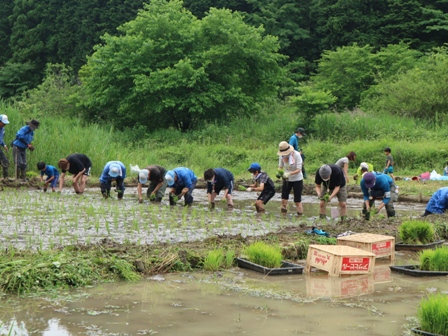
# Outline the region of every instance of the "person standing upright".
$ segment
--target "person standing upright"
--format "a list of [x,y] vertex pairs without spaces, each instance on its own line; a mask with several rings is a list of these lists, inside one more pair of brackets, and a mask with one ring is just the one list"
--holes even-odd
[[305,171],[304,164],[305,156],[302,151],[299,147],[299,139],[300,139],[304,136],[306,136],[305,131],[303,128],[299,127],[294,134],[290,137],[289,143],[292,147],[293,145],[294,150],[299,152],[302,160],[302,166],[301,170],[304,178],[307,178],[307,175]]
[[[7,115],[1,113],[0,118],[0,145],[4,148],[5,152],[8,152],[8,148],[5,142],[4,141],[4,137],[5,133],[4,126],[9,123]],[[0,163],[3,169],[3,180],[5,180],[8,176],[9,161],[4,152],[0,150]]]
[[16,170],[16,177],[21,179],[26,180],[27,159],[26,158],[26,150],[34,151],[34,147],[31,143],[34,138],[34,131],[40,126],[40,122],[34,119],[33,119],[24,126],[16,133],[16,139],[12,142],[13,146],[13,153]]

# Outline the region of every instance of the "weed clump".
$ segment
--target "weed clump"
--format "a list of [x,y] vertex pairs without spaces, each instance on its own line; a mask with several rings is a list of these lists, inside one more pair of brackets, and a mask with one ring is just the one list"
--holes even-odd
[[269,245],[263,242],[257,242],[250,245],[244,249],[244,253],[247,257],[249,261],[269,268],[277,268],[281,266],[282,256],[280,248],[272,245]]
[[429,296],[421,301],[418,311],[418,318],[420,325],[420,330],[430,333],[444,336],[448,336],[448,296],[446,295],[438,294]]
[[431,223],[423,221],[417,220],[410,220],[402,223],[399,228],[399,233],[400,237],[404,244],[416,244],[414,245],[427,244],[433,242],[436,240],[434,227]]

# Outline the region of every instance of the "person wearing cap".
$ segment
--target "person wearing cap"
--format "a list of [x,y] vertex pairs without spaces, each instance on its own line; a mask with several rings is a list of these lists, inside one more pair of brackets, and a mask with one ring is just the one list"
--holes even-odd
[[344,157],[338,160],[335,164],[343,170],[344,176],[346,180],[346,184],[350,183],[349,182],[348,171],[348,166],[350,161],[355,161],[356,159],[356,153],[352,151],[351,151]]
[[101,175],[99,179],[100,181],[100,187],[102,195],[106,199],[110,197],[110,192],[112,184],[112,181],[116,181],[116,189],[118,193],[118,200],[122,200],[125,191],[124,180],[126,177],[126,167],[122,162],[118,161],[108,161],[104,167]]
[[165,176],[168,185],[171,189],[169,195],[170,205],[176,205],[175,197],[179,198],[184,197],[184,206],[191,206],[194,198],[193,198],[192,194],[197,182],[197,178],[193,171],[187,168],[183,167],[179,167],[168,171]]
[[62,190],[64,183],[65,176],[67,171],[74,175],[73,182],[73,187],[77,195],[78,194],[82,194],[84,191],[86,186],[86,182],[91,170],[92,164],[90,160],[85,154],[75,153],[70,155],[65,158],[59,160],[58,165],[62,172],[60,176],[59,185],[59,191],[63,191]]
[[357,172],[353,177],[353,178],[355,181],[355,183],[359,185],[363,175],[366,172],[372,172],[374,171],[373,166],[371,163],[362,162],[359,167],[358,166]]
[[260,193],[255,203],[255,206],[257,213],[264,213],[265,211],[264,205],[266,205],[271,198],[275,195],[275,187],[274,183],[270,177],[268,176],[266,172],[262,171],[259,163],[255,162],[250,165],[248,170],[253,176],[255,183],[247,188],[246,191],[250,192],[253,191],[260,192]]
[[[50,165],[46,165],[45,162],[38,162],[37,164],[37,168],[40,172],[40,179],[41,183],[44,183],[44,186],[43,191],[46,192],[49,185],[51,186],[53,192],[55,192],[58,184],[59,176],[59,172],[54,166]],[[45,183],[43,179],[44,175],[48,176],[47,177],[45,181]]]
[[16,176],[21,179],[26,180],[27,159],[26,158],[26,150],[34,151],[34,147],[31,143],[34,138],[34,131],[40,126],[40,122],[34,119],[33,119],[20,129],[16,134],[16,139],[12,142],[13,148],[13,153],[16,170]]
[[[7,115],[1,113],[0,118],[0,145],[4,148],[5,152],[8,152],[8,148],[4,140],[5,131],[4,127],[9,123]],[[3,180],[6,180],[8,176],[9,161],[4,152],[0,150],[0,163],[3,169]]]
[[234,185],[234,177],[232,173],[228,170],[223,168],[217,168],[213,169],[209,168],[204,173],[204,179],[207,183],[207,192],[209,207],[212,211],[215,207],[215,199],[217,195],[219,195],[220,191],[224,189],[224,193],[223,197],[227,202],[227,206],[230,211],[234,208],[233,203],[232,197],[232,193]]
[[425,217],[432,214],[443,214],[448,208],[448,187],[444,187],[439,189],[432,195],[432,196],[427,205],[424,213],[421,217]]
[[279,149],[277,154],[279,157],[279,170],[283,170],[282,199],[281,212],[285,214],[287,213],[289,195],[292,189],[294,193],[294,202],[296,205],[296,211],[298,216],[303,215],[303,207],[301,201],[303,186],[302,159],[298,151],[294,150],[293,146],[282,140],[279,145]]
[[[320,207],[319,214],[320,218],[326,218],[326,208],[327,202],[331,202],[332,199],[337,196],[340,209],[341,220],[345,220],[346,216],[346,206],[347,196],[346,181],[343,172],[340,167],[334,164],[322,165],[316,173],[315,178],[315,189],[320,201]],[[327,199],[325,196],[329,191],[329,196]]]
[[150,165],[140,170],[138,177],[138,181],[137,190],[138,195],[139,203],[143,203],[142,190],[143,186],[149,179],[149,186],[147,190],[147,196],[151,201],[159,203],[161,202],[165,193],[167,186],[167,182],[165,176],[167,172],[165,168],[161,166],[155,165]]
[[395,217],[394,202],[397,198],[397,194],[395,193],[396,187],[394,182],[390,176],[383,174],[376,174],[373,172],[366,172],[361,180],[360,184],[364,199],[363,210],[364,217],[366,220],[370,219],[370,212],[374,205],[375,200],[382,200],[381,204],[376,208],[376,212],[379,212],[384,206],[386,209],[387,217]]
[[302,152],[302,149],[299,148],[299,139],[300,139],[304,136],[306,136],[305,130],[303,128],[299,127],[300,128],[297,128],[295,133],[290,137],[289,144],[293,146],[294,150],[299,152],[301,156],[302,162],[302,173],[304,178],[307,178],[304,165],[305,156]]

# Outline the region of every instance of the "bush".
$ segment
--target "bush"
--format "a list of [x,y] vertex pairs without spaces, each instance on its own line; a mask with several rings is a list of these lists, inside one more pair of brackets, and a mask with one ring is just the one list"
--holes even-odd
[[406,244],[427,244],[435,241],[435,232],[434,227],[431,223],[423,221],[415,220],[410,220],[402,223],[399,228],[399,234],[402,241]]
[[443,248],[438,248],[434,250],[425,250],[421,252],[419,256],[420,260],[420,270],[430,271],[447,272],[448,270],[448,248],[442,247]]
[[429,296],[421,301],[420,306],[418,310],[418,318],[420,325],[421,330],[427,332],[439,335],[448,336],[448,296],[446,295],[439,294]]
[[269,245],[263,242],[257,242],[252,244],[245,248],[244,253],[247,256],[248,260],[256,264],[264,266],[270,268],[277,268],[281,266],[282,256],[280,248],[272,245]]

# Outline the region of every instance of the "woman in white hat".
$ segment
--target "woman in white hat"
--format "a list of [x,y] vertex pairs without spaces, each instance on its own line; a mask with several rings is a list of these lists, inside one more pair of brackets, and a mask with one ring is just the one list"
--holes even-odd
[[301,201],[303,186],[302,159],[300,153],[294,149],[292,145],[285,141],[279,143],[279,149],[277,154],[279,157],[279,170],[283,170],[282,201],[281,212],[285,214],[287,213],[289,195],[292,189],[294,193],[294,202],[296,205],[297,216],[301,216],[303,213],[303,207]]

